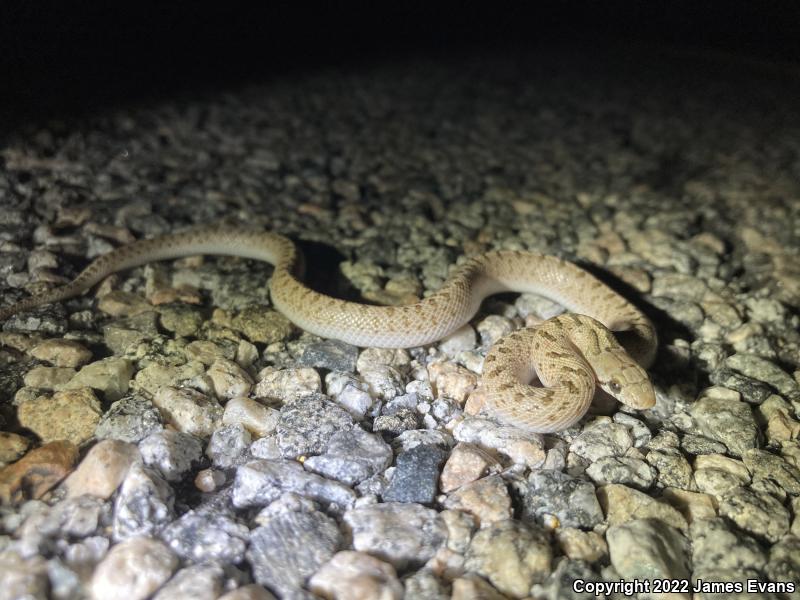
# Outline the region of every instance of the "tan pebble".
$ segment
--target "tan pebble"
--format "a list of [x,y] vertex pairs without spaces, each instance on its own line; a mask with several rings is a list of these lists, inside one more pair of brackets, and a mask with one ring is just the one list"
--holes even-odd
[[275,596],[262,587],[256,584],[249,584],[236,589],[225,594],[219,597],[218,600],[276,600]]
[[28,387],[47,390],[58,390],[63,389],[76,374],[75,368],[38,366],[28,371],[23,378],[23,382]]
[[191,434],[204,439],[209,437],[218,427],[223,415],[223,408],[216,400],[189,388],[176,388],[169,386],[164,386],[158,390],[153,399],[153,403],[159,411],[165,421],[179,431]]
[[114,546],[96,567],[89,586],[93,600],[107,600],[113,598],[123,598],[127,600],[143,600],[148,597],[168,580],[178,565],[178,558],[165,544],[150,538],[139,537],[126,540]]
[[319,373],[313,368],[299,368],[297,369],[285,369],[269,372],[262,371],[259,375],[259,380],[253,393],[260,398],[273,398],[287,401],[300,396],[321,392],[321,379]]
[[11,550],[0,552],[0,597],[4,599],[37,600],[49,598],[50,582],[48,575],[48,562],[40,556],[22,557],[17,551]]
[[588,532],[573,528],[561,528],[556,531],[556,538],[561,551],[569,558],[575,560],[582,560],[591,563],[599,561],[608,555],[608,547],[603,537],[594,531],[588,531]]
[[141,460],[141,456],[136,445],[118,440],[107,439],[99,442],[91,448],[73,473],[64,481],[63,486],[67,491],[67,496],[71,497],[88,494],[107,500],[116,490],[124,479],[131,465],[135,462]]
[[56,392],[52,397],[42,396],[25,402],[18,407],[17,417],[21,425],[36,433],[45,442],[60,440],[68,440],[78,446],[88,440],[94,435],[94,430],[102,415],[102,409],[99,401],[90,388],[79,389]]
[[100,392],[108,402],[112,402],[118,400],[127,392],[134,369],[133,364],[130,360],[114,357],[110,357],[84,365],[80,370],[66,386],[68,390],[83,387],[90,387]]
[[685,532],[688,526],[686,519],[679,511],[667,503],[659,501],[642,492],[620,484],[611,484],[600,487],[597,491],[597,496],[608,522],[612,526],[642,519],[655,519]]
[[48,339],[38,344],[30,350],[30,355],[40,360],[48,362],[57,367],[79,367],[89,362],[92,357],[92,353],[81,344],[73,340],[59,339]]
[[223,416],[223,424],[228,425],[241,424],[257,438],[263,437],[275,431],[280,413],[276,410],[263,405],[256,401],[245,397],[238,397],[231,400],[226,404]]
[[41,336],[33,334],[29,335],[15,332],[0,332],[0,346],[5,346],[21,352],[28,352],[38,344],[42,342]]
[[193,286],[184,284],[174,287],[159,287],[148,293],[147,298],[153,306],[158,306],[175,302],[198,305],[203,303],[202,296],[198,289]]
[[31,444],[31,440],[23,436],[9,432],[0,431],[0,467],[17,460],[27,451]]
[[116,290],[110,292],[102,297],[98,302],[97,306],[99,310],[111,316],[118,317],[131,316],[146,312],[153,310],[153,306],[143,299],[142,297],[132,293]]
[[446,508],[464,511],[474,516],[482,529],[495,522],[501,521],[512,518],[511,499],[504,481],[498,474],[463,485],[449,495],[443,504]]
[[477,387],[478,379],[476,374],[458,365],[448,362],[439,362],[428,365],[428,373],[431,384],[437,397],[444,397],[452,399],[461,404],[465,402],[469,394]]
[[200,470],[195,478],[194,482],[197,489],[203,492],[209,493],[216,490],[225,483],[225,475],[220,471],[208,468]]
[[400,600],[403,596],[403,586],[399,581],[393,566],[365,553],[346,550],[337,553],[312,576],[309,582],[309,589],[320,596],[334,600]]
[[708,494],[687,491],[679,488],[668,487],[661,493],[661,498],[679,510],[686,518],[689,523],[701,519],[713,518],[717,516],[717,501],[712,495]]
[[487,470],[491,466],[499,463],[487,453],[473,444],[465,443],[458,443],[452,451],[442,471],[440,478],[440,488],[442,492],[447,493],[463,485],[479,479]]
[[213,384],[214,390],[218,398],[223,399],[228,399],[249,394],[253,384],[253,381],[249,374],[236,363],[231,360],[223,358],[217,358],[207,372]]
[[70,472],[78,457],[78,447],[68,441],[60,440],[45,445],[31,451],[18,461],[0,470],[0,503],[19,503],[26,500],[40,498],[63,479]]

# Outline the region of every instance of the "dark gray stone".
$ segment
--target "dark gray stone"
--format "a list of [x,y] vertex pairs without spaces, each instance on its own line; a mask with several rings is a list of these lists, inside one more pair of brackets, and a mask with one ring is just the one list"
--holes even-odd
[[310,471],[341,482],[351,486],[385,470],[391,463],[393,456],[392,449],[380,436],[366,432],[358,427],[335,433],[330,439],[327,450],[323,455],[309,457],[303,464],[306,470]]
[[332,371],[349,372],[355,371],[358,354],[358,347],[336,340],[327,339],[312,343],[305,347],[304,351],[297,361],[298,365],[308,367],[328,369]]
[[396,467],[389,486],[383,494],[384,501],[405,502],[424,504],[432,504],[436,496],[441,466],[447,455],[444,451],[436,446],[428,445],[420,445],[399,455],[396,460]]

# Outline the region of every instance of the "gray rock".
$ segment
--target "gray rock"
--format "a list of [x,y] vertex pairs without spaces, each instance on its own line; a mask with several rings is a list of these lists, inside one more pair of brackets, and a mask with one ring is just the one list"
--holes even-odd
[[700,435],[686,434],[681,439],[681,448],[687,453],[692,455],[715,454],[724,454],[727,450],[724,444]]
[[411,574],[402,581],[405,592],[405,597],[421,600],[450,600],[451,596],[448,592],[448,586],[435,575],[434,573],[427,569],[422,569]]
[[602,578],[590,568],[585,562],[577,560],[571,560],[564,557],[559,560],[556,567],[542,583],[533,584],[530,595],[541,600],[589,600],[595,598],[594,594],[575,591],[574,586],[576,580],[591,581],[597,581]]
[[586,474],[596,483],[600,485],[611,483],[618,483],[645,490],[651,487],[655,480],[658,473],[656,469],[643,460],[630,457],[617,457],[607,456],[593,462],[586,470]]
[[197,564],[178,570],[168,582],[153,596],[152,600],[215,600],[222,594],[225,573],[221,566],[214,564]]
[[214,431],[206,448],[205,453],[215,467],[224,469],[245,463],[249,458],[249,450],[252,440],[251,433],[240,424],[226,425]]
[[373,425],[373,431],[377,433],[382,432],[398,435],[406,431],[417,429],[420,423],[419,415],[412,409],[405,407],[400,407],[393,414],[387,415],[381,415],[375,418]]
[[704,570],[729,569],[737,571],[748,569],[761,571],[767,561],[766,554],[757,541],[750,536],[733,527],[723,518],[698,519],[690,525],[689,534],[692,544],[692,561],[695,569]]
[[351,486],[385,470],[391,463],[393,456],[391,448],[381,437],[364,431],[358,427],[337,432],[330,438],[325,454],[309,457],[303,464],[305,469]]
[[657,450],[651,450],[646,457],[647,462],[655,468],[658,472],[658,485],[665,487],[675,487],[686,490],[693,490],[694,488],[692,467],[679,449],[659,449]]
[[149,469],[135,462],[131,467],[119,490],[114,506],[113,529],[114,537],[117,541],[140,536],[153,535],[174,518],[174,492],[155,470]]
[[181,557],[198,563],[211,562],[238,564],[243,560],[249,536],[249,529],[232,518],[219,512],[208,510],[190,510],[164,528],[160,535],[173,551]]
[[725,362],[727,367],[736,371],[747,377],[769,384],[784,396],[796,396],[798,392],[798,383],[788,374],[779,367],[770,361],[755,355],[738,353],[727,358]]
[[740,456],[750,448],[756,447],[759,434],[750,408],[745,402],[733,400],[729,398],[707,395],[698,399],[691,407],[690,411],[702,433],[707,437],[723,443],[733,455]]
[[277,440],[282,456],[286,458],[294,458],[306,455],[323,454],[331,437],[338,432],[352,427],[353,420],[349,413],[320,394],[312,394],[297,399],[281,408],[277,429]]
[[591,528],[602,522],[604,518],[600,505],[595,494],[595,489],[591,482],[556,471],[533,471],[528,478],[528,485],[522,500],[522,512],[521,517],[523,521],[538,522],[546,515],[556,516],[563,527]]
[[590,423],[579,436],[574,439],[570,446],[570,450],[576,454],[590,461],[594,461],[607,456],[623,456],[633,444],[633,437],[628,427],[624,424],[607,421],[602,421],[598,423]]
[[774,582],[793,582],[796,589],[800,587],[800,538],[794,535],[787,535],[771,548],[768,563],[765,570],[770,580]]
[[712,372],[710,376],[710,381],[716,385],[722,386],[739,392],[744,400],[749,403],[757,405],[762,403],[774,393],[770,386],[754,379],[737,373],[730,369],[723,367]]
[[610,527],[606,534],[611,564],[621,577],[627,580],[638,579],[688,579],[691,574],[689,559],[689,541],[677,530],[659,521],[651,519],[638,519],[619,525]]
[[389,487],[383,492],[383,500],[389,502],[408,502],[422,504],[432,504],[436,495],[441,466],[447,455],[444,451],[436,446],[426,445],[420,445],[397,456],[395,468]]
[[153,405],[151,401],[142,396],[135,393],[130,393],[112,404],[108,411],[104,414],[95,429],[95,436],[99,439],[114,439],[136,443],[153,433],[163,429],[159,412]]
[[332,371],[347,372],[355,371],[359,352],[357,347],[337,340],[325,339],[306,345],[302,354],[297,361],[299,366],[328,369]]
[[345,512],[344,521],[352,533],[353,546],[356,550],[366,552],[390,563],[398,570],[420,566],[430,559],[447,540],[447,528],[442,517],[434,510],[412,503],[384,503],[358,507]]
[[237,468],[233,489],[233,504],[238,508],[265,506],[278,498],[285,492],[293,492],[301,496],[312,499],[325,505],[335,505],[341,508],[349,508],[355,502],[356,496],[352,490],[338,482],[330,480],[315,474],[306,472],[300,464],[294,461],[261,459],[247,463]]
[[180,481],[202,457],[202,443],[192,435],[172,430],[165,430],[151,434],[139,443],[139,450],[146,465],[156,470],[168,481]]
[[253,530],[250,535],[250,543],[246,553],[246,559],[252,568],[256,582],[274,591],[281,597],[290,597],[301,589],[308,578],[333,556],[342,543],[342,537],[335,521],[321,512],[285,512],[277,514],[266,524]]
[[771,495],[744,487],[736,487],[726,492],[722,497],[719,508],[720,515],[727,517],[743,530],[774,543],[782,537],[789,530],[790,522],[790,516],[788,510],[777,500]]
[[800,469],[780,456],[766,451],[753,448],[743,454],[742,458],[745,465],[752,475],[753,484],[763,481],[773,482],[778,485],[780,489],[789,494],[795,496],[800,495]]

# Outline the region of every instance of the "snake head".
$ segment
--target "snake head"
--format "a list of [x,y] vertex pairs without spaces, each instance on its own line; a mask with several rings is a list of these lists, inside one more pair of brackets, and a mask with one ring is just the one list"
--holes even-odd
[[598,378],[598,385],[606,392],[622,403],[636,409],[646,409],[655,406],[655,391],[647,373],[642,367],[632,361],[628,361],[623,368],[619,368],[608,377]]

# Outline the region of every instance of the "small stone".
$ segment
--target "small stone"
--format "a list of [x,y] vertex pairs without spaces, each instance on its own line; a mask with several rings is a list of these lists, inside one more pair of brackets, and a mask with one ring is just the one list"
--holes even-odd
[[377,433],[384,433],[400,435],[407,431],[411,431],[419,428],[419,416],[413,409],[402,407],[392,414],[378,416],[373,422],[373,431]]
[[236,363],[231,360],[223,358],[218,358],[211,366],[207,372],[212,381],[217,398],[228,400],[240,396],[247,396],[252,388],[253,381],[249,374]]
[[209,493],[213,492],[220,488],[225,483],[226,478],[223,472],[215,469],[201,469],[197,474],[194,481],[195,487],[202,492]]
[[72,379],[76,373],[75,369],[69,368],[39,366],[33,368],[25,374],[23,381],[26,386],[46,390],[62,390]]
[[254,579],[260,584],[276,591],[282,597],[289,597],[305,585],[306,579],[316,572],[325,563],[332,558],[342,542],[342,536],[335,521],[321,512],[291,512],[287,511],[275,515],[264,525],[253,530],[250,534],[250,543],[246,553],[247,562],[252,566]]
[[230,327],[243,333],[251,342],[269,344],[281,341],[289,337],[294,328],[290,321],[279,312],[262,306],[248,306],[231,319]]
[[345,550],[337,553],[312,576],[308,584],[309,589],[318,595],[335,600],[345,600],[353,598],[389,600],[402,600],[404,593],[403,587],[397,577],[395,569],[389,564],[364,553]]
[[303,464],[305,469],[351,486],[384,471],[391,463],[393,456],[391,448],[381,437],[364,431],[358,427],[335,433],[329,440],[327,448],[323,455],[309,457]]
[[388,562],[399,570],[421,565],[431,558],[447,540],[447,527],[437,512],[419,505],[407,503],[383,503],[353,508],[345,513],[344,521],[352,533],[353,547],[358,551],[370,554]]
[[721,498],[719,509],[720,515],[726,517],[735,523],[739,528],[754,535],[765,539],[772,543],[776,542],[789,530],[790,522],[790,516],[788,510],[777,500],[771,495],[742,487],[738,487],[727,491]]
[[768,577],[774,582],[793,583],[795,591],[800,584],[800,538],[793,535],[788,535],[783,538],[770,549],[769,561],[765,570]]
[[429,378],[437,398],[443,397],[452,399],[458,404],[463,405],[470,393],[477,388],[478,380],[476,374],[458,365],[448,362],[431,363],[428,367]]
[[724,454],[727,450],[724,444],[699,435],[685,434],[681,440],[681,448],[687,453],[693,455],[716,454]]
[[176,388],[167,386],[159,389],[153,400],[153,404],[159,411],[164,421],[174,426],[177,430],[206,440],[219,426],[222,419],[223,409],[216,400],[188,388]]
[[304,396],[317,395],[321,392],[321,380],[318,372],[310,368],[301,368],[297,369],[286,369],[269,372],[260,377],[253,394],[258,398],[277,399],[285,402],[292,402]]
[[139,447],[144,463],[148,466],[156,470],[168,481],[180,481],[202,457],[202,443],[192,435],[176,431],[169,431],[165,430],[151,434],[139,443]]
[[277,429],[278,443],[282,456],[289,458],[319,454],[324,452],[331,437],[337,432],[353,427],[353,419],[347,412],[320,394],[300,397],[295,401],[281,408]]
[[714,569],[731,569],[739,572],[749,569],[762,570],[767,561],[766,553],[755,539],[739,530],[721,517],[706,519],[701,519],[692,523],[689,532],[692,543],[692,559],[695,569],[709,570]]
[[205,453],[215,467],[222,469],[227,469],[246,462],[249,458],[249,449],[252,439],[250,433],[241,425],[225,425],[213,433],[206,449]]
[[623,456],[633,445],[633,437],[629,429],[626,425],[601,419],[598,420],[587,425],[584,430],[570,445],[570,450],[576,454],[592,462],[608,456]]
[[69,390],[84,387],[89,387],[100,392],[107,401],[112,402],[121,399],[128,389],[130,380],[133,375],[134,369],[131,361],[121,358],[111,357],[88,364],[79,371],[66,386]]
[[70,472],[78,458],[78,447],[67,441],[61,440],[49,443],[28,452],[24,457],[0,470],[0,502],[17,504],[28,499],[39,499],[62,480]]
[[746,451],[742,458],[745,465],[752,475],[753,484],[762,481],[768,481],[776,483],[782,490],[794,496],[800,495],[800,470],[780,456],[756,448]]
[[459,443],[453,449],[443,468],[440,480],[441,492],[448,493],[461,486],[476,480],[485,474],[489,468],[498,464],[490,455],[473,444],[467,443]]
[[487,419],[470,417],[465,419],[454,428],[453,432],[454,436],[458,441],[471,443],[483,448],[493,449],[506,456],[515,464],[522,464],[532,469],[539,467],[544,461],[546,457],[543,439],[539,436],[530,434],[516,427],[499,425]]
[[382,495],[385,502],[409,502],[421,504],[433,504],[437,490],[441,463],[445,460],[445,454],[439,447],[427,445],[421,445],[398,455],[394,472],[389,486]]
[[493,586],[503,593],[515,598],[527,597],[532,584],[544,580],[551,568],[552,552],[545,532],[518,521],[506,520],[494,523],[476,533],[471,542],[466,555],[465,568],[489,580]]
[[597,533],[593,531],[586,532],[575,528],[561,528],[556,531],[556,536],[558,544],[563,554],[573,560],[580,560],[589,563],[594,563],[601,560],[608,555],[608,547],[603,537]]
[[693,475],[692,468],[688,461],[678,449],[664,449],[662,450],[651,450],[646,457],[647,462],[657,470],[658,474],[658,483],[664,487],[673,487],[690,490],[694,488]]
[[117,496],[114,507],[114,538],[120,540],[140,536],[149,536],[174,519],[174,492],[170,487],[154,470],[146,468],[139,463],[133,463],[128,471]]
[[750,407],[744,402],[732,399],[727,396],[720,396],[712,393],[712,387],[691,406],[690,413],[697,423],[701,431],[705,436],[724,444],[733,455],[740,456],[747,450],[757,446],[758,432]]
[[672,488],[668,487],[661,493],[661,499],[667,502],[681,512],[686,519],[688,523],[692,524],[695,520],[713,518],[717,516],[717,503],[713,496],[708,494],[692,492],[677,488]]
[[476,575],[466,574],[456,579],[452,583],[452,595],[447,597],[451,600],[507,600],[508,596],[499,592],[489,583]]
[[226,403],[222,419],[223,425],[241,425],[245,428],[256,438],[267,436],[276,430],[280,414],[278,410],[273,409],[246,397],[236,397]]
[[202,564],[189,566],[178,571],[159,591],[152,600],[216,600],[220,596],[225,575],[221,566],[212,564]]
[[297,362],[300,366],[327,369],[331,371],[346,372],[351,372],[355,371],[359,351],[357,347],[337,340],[326,339],[317,341],[307,345]]
[[559,526],[572,527],[592,528],[603,521],[603,514],[597,499],[594,486],[588,481],[556,471],[541,470],[532,472],[528,478],[528,485],[524,492],[521,519],[527,522],[544,522],[548,516],[557,517]]
[[131,316],[145,312],[153,311],[153,307],[139,295],[119,290],[114,290],[103,296],[99,299],[97,306],[98,310],[114,317],[122,317]]
[[461,353],[475,348],[477,340],[475,329],[470,324],[466,324],[442,340],[439,344],[439,348],[448,358],[455,359]]
[[113,547],[96,567],[90,583],[91,596],[96,600],[106,600],[110,598],[125,598],[129,600],[145,600],[168,580],[178,565],[177,557],[163,544],[156,540],[145,538],[135,538],[120,543]]
[[615,526],[639,519],[656,520],[680,530],[685,530],[687,526],[686,520],[676,509],[669,505],[658,501],[643,493],[622,485],[610,484],[597,489],[597,496],[606,514],[606,519],[610,525]]
[[643,460],[638,458],[607,456],[592,462],[586,470],[586,474],[597,484],[602,485],[614,483],[627,485],[638,489],[645,490],[651,487],[657,478],[658,471]]
[[163,303],[159,300],[153,304],[159,304],[160,323],[164,329],[183,337],[196,336],[204,321],[204,318],[200,309],[196,307],[185,304],[173,303],[169,304]]
[[136,443],[154,432],[162,429],[160,414],[151,401],[140,395],[133,393],[125,396],[112,404],[108,411],[104,414],[95,429],[95,437],[99,439],[114,439],[127,442]]
[[780,394],[787,396],[796,395],[800,389],[797,382],[788,374],[768,360],[752,354],[736,354],[727,358],[725,362],[726,366],[746,376],[768,384],[777,390]]
[[85,364],[92,358],[92,353],[77,341],[58,338],[53,338],[41,342],[32,348],[29,353],[33,357],[51,364],[57,367],[77,368]]
[[[606,535],[611,563],[620,576],[628,580],[652,578],[663,579],[686,579],[690,578],[689,549],[688,540],[677,530],[658,520],[650,519],[635,519],[622,524],[609,527]],[[676,597],[691,598],[687,593]]]
[[211,366],[217,359],[234,359],[236,351],[229,345],[223,345],[207,340],[195,340],[186,345],[185,350],[186,357],[190,360],[195,360],[200,362],[206,366]]
[[11,432],[0,431],[0,469],[8,464],[17,460],[27,451],[31,444],[31,440],[23,436]]
[[199,563],[207,563],[238,564],[243,560],[250,533],[248,527],[229,516],[213,511],[190,510],[164,528],[160,536],[179,557]]
[[23,557],[13,550],[0,551],[0,588],[2,592],[2,597],[11,600],[21,599],[28,600],[46,600],[49,596],[50,582],[48,576],[48,564],[41,556]]
[[20,424],[36,433],[45,442],[60,440],[68,440],[78,446],[92,437],[102,414],[100,403],[90,388],[81,388],[54,393],[53,397],[41,396],[33,400],[28,400],[19,406],[17,414]]
[[356,498],[355,494],[350,488],[312,473],[305,472],[300,464],[294,461],[261,459],[238,466],[233,487],[233,504],[238,508],[265,506],[277,499],[285,492],[292,492],[325,504],[331,504],[347,508],[353,505]]
[[115,492],[126,476],[132,464],[142,459],[136,445],[116,440],[103,440],[94,445],[80,463],[75,471],[71,473],[64,482],[63,486],[67,491],[67,497],[74,497],[87,494],[107,500]]
[[465,512],[474,516],[480,527],[484,528],[496,522],[512,518],[513,514],[511,500],[504,480],[498,475],[493,475],[464,485],[449,495],[443,504],[446,508]]

